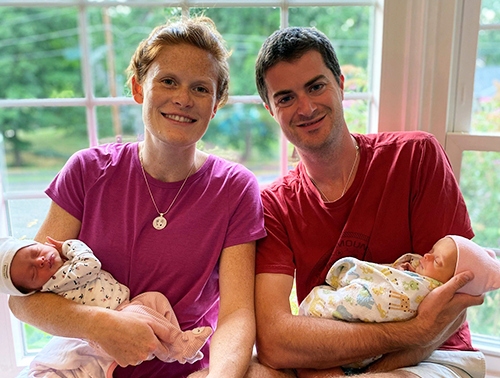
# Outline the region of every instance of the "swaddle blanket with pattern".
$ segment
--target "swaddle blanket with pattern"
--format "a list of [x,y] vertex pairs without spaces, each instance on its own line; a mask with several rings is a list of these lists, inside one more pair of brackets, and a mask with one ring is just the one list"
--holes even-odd
[[341,258],[330,269],[326,278],[326,284],[314,288],[299,306],[299,315],[304,315],[337,319],[348,321],[378,322],[399,321],[408,319],[414,316],[419,305],[428,293],[442,284],[438,281],[410,271],[399,270],[394,267],[406,261],[414,265],[418,263],[420,255],[405,254],[391,266],[362,261],[352,257]]

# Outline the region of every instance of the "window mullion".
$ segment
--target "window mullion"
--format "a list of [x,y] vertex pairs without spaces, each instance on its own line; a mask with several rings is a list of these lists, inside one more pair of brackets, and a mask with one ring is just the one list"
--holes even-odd
[[458,3],[458,10],[456,20],[457,23],[454,46],[455,51],[453,60],[457,63],[452,68],[452,81],[451,92],[453,97],[450,98],[449,113],[447,125],[447,131],[464,132],[469,133],[472,115],[473,94],[478,40],[481,2],[463,0]]
[[86,108],[87,130],[90,146],[95,146],[98,144],[97,131],[97,118],[95,106],[95,97],[93,91],[92,75],[90,57],[90,47],[88,37],[88,22],[87,18],[86,7],[82,5],[79,8],[79,18],[78,22],[82,72],[82,80],[84,88],[84,93],[86,101]]

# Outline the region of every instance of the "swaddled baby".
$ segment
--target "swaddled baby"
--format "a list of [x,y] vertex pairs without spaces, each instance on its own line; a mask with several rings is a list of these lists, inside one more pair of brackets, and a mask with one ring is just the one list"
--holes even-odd
[[[455,275],[465,271],[473,271],[474,279],[461,288],[458,293],[477,295],[500,288],[500,263],[494,253],[461,236],[449,235],[435,242],[431,250],[423,256],[416,254],[406,254],[402,256],[391,265],[386,265],[366,262],[350,257],[343,258],[334,263],[328,272],[325,285],[314,287],[299,307],[299,315],[322,317],[348,321],[383,322],[406,320],[416,315],[418,306],[429,292],[449,280]],[[361,368],[381,357],[377,356],[363,361],[345,366],[349,368]]]

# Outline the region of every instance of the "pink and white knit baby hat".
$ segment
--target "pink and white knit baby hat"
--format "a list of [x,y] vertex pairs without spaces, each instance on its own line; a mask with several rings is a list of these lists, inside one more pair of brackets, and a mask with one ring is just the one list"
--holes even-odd
[[477,296],[489,291],[495,290],[500,288],[500,260],[497,259],[494,252],[478,245],[470,240],[460,236],[452,235],[448,235],[455,243],[457,247],[457,262],[455,275],[465,271],[472,271],[474,274],[474,279],[457,291],[460,293],[464,293]]

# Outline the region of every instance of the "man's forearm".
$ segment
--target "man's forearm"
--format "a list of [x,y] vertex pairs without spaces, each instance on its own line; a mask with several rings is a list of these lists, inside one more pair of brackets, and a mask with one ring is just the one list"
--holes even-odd
[[291,368],[309,368],[324,369],[339,366],[358,361],[377,355],[385,354],[418,346],[417,340],[421,342],[427,342],[425,335],[421,334],[408,322],[371,324],[365,323],[352,323],[311,317],[291,316],[283,316],[275,323],[258,329],[266,329],[267,334],[258,333],[258,344],[259,358],[266,364],[276,369]]
[[417,347],[404,350],[402,350],[385,355],[379,360],[372,364],[367,370],[371,372],[378,372],[389,371],[403,367],[416,365],[426,359],[450,337],[458,330],[465,320],[466,316],[466,311],[464,311],[448,329],[445,333],[443,333],[441,338],[437,340],[431,345],[426,347],[418,348]]
[[474,277],[468,273],[461,273],[443,285],[433,290],[420,305],[416,317],[408,321],[370,324],[364,323],[349,323],[324,319],[291,315],[285,296],[288,292],[291,279],[285,279],[281,276],[265,275],[257,276],[257,293],[265,293],[257,303],[257,334],[259,358],[263,363],[276,369],[293,368],[309,368],[324,369],[362,360],[373,356],[418,348],[435,347],[436,343],[444,341],[457,320],[468,306],[482,304],[483,298],[461,294],[455,295],[456,291]]

